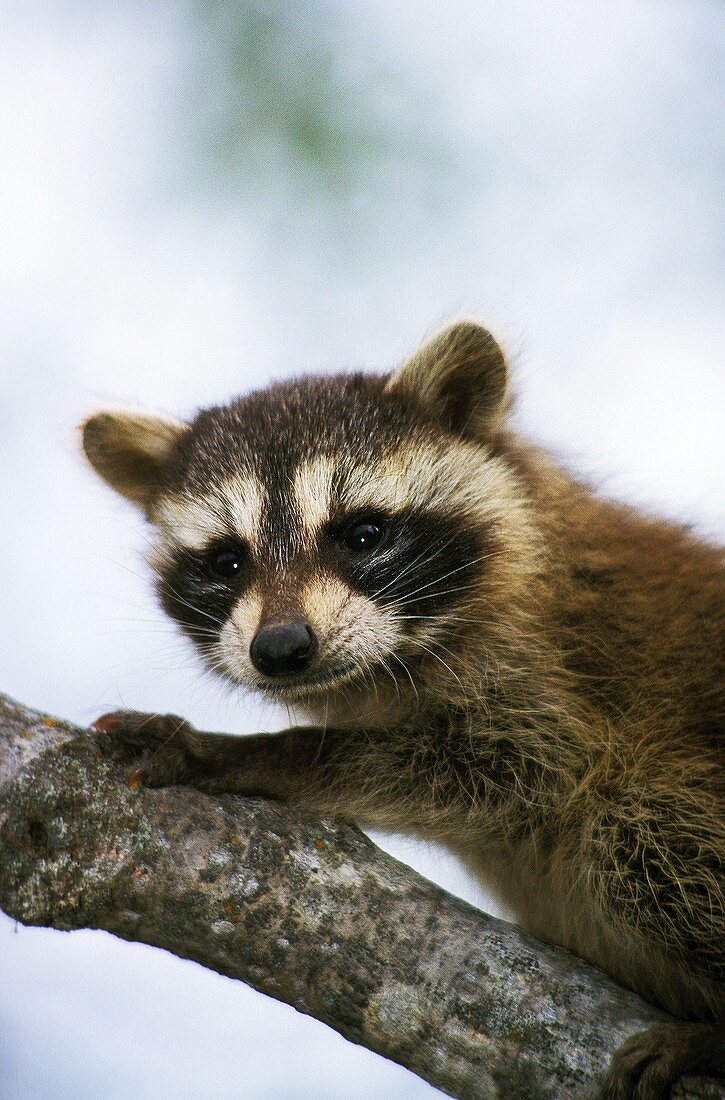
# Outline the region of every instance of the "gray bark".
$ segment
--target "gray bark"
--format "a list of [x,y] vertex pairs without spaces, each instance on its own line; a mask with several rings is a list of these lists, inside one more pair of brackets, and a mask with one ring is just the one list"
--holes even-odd
[[[331,819],[310,819],[281,804],[232,796],[212,797],[187,788],[135,789],[128,785],[129,764],[110,738],[39,714],[0,696],[0,907],[22,923],[66,929],[101,928],[123,938],[155,945],[246,983],[325,1022],[347,1038],[400,1063],[452,1096],[475,1099],[513,1096],[533,1100],[595,1097],[610,1055],[623,1038],[667,1016],[566,951],[545,944],[447,894],[376,847],[356,827]],[[724,1084],[690,1077],[676,1086],[673,1097],[725,1098]]]

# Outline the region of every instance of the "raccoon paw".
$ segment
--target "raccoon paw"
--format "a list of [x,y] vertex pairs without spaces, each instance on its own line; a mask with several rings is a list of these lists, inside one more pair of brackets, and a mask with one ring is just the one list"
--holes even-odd
[[117,711],[105,714],[95,720],[91,728],[99,732],[110,735],[116,744],[121,744],[128,750],[131,757],[141,757],[140,762],[127,779],[131,787],[141,786],[156,787],[193,784],[204,770],[201,752],[194,727],[176,715],[158,715],[129,711]]
[[606,1077],[603,1095],[604,1100],[668,1100],[673,1083],[686,1074],[710,1074],[721,1075],[725,1070],[725,1028],[721,1025],[675,1023],[658,1023],[631,1037],[616,1050]]

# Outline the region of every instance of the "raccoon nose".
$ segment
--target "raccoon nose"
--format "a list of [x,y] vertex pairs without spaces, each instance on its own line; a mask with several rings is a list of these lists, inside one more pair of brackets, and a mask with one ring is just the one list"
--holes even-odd
[[300,619],[289,622],[262,628],[253,639],[250,649],[250,656],[253,664],[259,671],[268,676],[283,676],[301,672],[310,666],[317,652],[318,644],[316,636],[307,623]]

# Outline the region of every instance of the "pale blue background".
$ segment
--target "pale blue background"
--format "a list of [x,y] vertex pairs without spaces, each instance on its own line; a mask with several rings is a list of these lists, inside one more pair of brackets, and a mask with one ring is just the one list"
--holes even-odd
[[[719,2],[414,2],[226,3],[219,1],[41,3],[6,4],[0,15],[0,465],[1,688],[28,702],[81,722],[117,705],[184,712],[200,726],[252,731],[288,721],[255,700],[239,699],[205,676],[153,607],[141,560],[142,523],[92,479],[76,456],[73,425],[104,401],[139,403],[179,414],[288,373],[353,365],[392,366],[436,323],[462,310],[486,318],[514,353],[521,425],[615,494],[694,522],[705,534],[724,535],[722,434],[723,366],[721,235],[723,16]],[[264,1098],[420,1098],[436,1091],[403,1070],[347,1043],[322,1025],[190,963],[98,933],[66,934],[20,928],[0,920],[0,1096],[5,1100]],[[457,892],[479,897],[450,860],[407,841],[383,843]]]

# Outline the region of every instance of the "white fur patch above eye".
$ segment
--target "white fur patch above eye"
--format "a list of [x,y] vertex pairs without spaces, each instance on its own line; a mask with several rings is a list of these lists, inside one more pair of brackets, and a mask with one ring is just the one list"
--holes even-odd
[[424,443],[405,445],[372,465],[352,467],[347,473],[341,490],[342,504],[348,510],[379,509],[393,513],[413,508],[423,510],[439,508],[456,512],[474,502],[481,503],[489,482],[496,483],[496,473],[490,460],[479,448],[460,442],[441,448]]
[[349,512],[368,509],[372,511],[381,510],[394,514],[399,511],[411,508],[422,508],[431,506],[429,486],[436,462],[440,459],[440,452],[434,448],[406,445],[375,464],[353,467],[347,473],[342,490],[342,503]]
[[500,460],[489,455],[480,445],[454,441],[442,448],[424,442],[403,446],[375,464],[353,467],[347,473],[341,488],[341,503],[347,511],[380,509],[394,514],[408,509],[427,510],[441,510],[459,518],[465,515],[483,520],[495,518],[502,505],[510,507],[512,475]]
[[234,531],[242,538],[251,544],[257,543],[262,518],[264,499],[264,491],[260,480],[252,475],[241,474],[224,482],[219,486],[218,493],[224,499]]
[[165,497],[155,506],[151,517],[153,522],[168,542],[177,547],[197,551],[201,551],[224,533],[226,529],[223,518],[219,512],[219,502],[204,498],[189,498],[179,495]]
[[303,528],[312,537],[329,516],[331,507],[332,481],[335,471],[335,463],[328,456],[320,456],[302,463],[296,468],[292,481],[292,497],[301,518]]
[[236,536],[253,545],[258,537],[263,505],[263,492],[261,484],[256,477],[240,475],[219,484],[213,493],[194,498],[179,494],[166,496],[154,507],[151,518],[169,544],[175,547],[201,552],[217,539]]
[[380,463],[362,466],[355,466],[348,470],[341,491],[341,503],[349,513],[362,510],[394,512],[409,506],[411,493],[403,469],[392,460],[388,459]]

